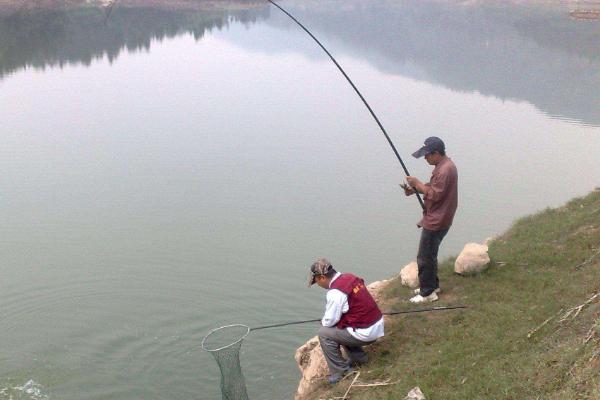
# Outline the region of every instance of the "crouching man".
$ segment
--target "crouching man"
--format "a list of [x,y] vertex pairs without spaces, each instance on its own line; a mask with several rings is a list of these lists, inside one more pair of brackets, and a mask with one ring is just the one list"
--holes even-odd
[[[368,291],[362,279],[350,273],[341,273],[336,271],[328,260],[320,259],[312,264],[309,277],[309,287],[316,283],[322,288],[327,289],[325,313],[322,319],[322,326],[319,330],[318,334],[321,346],[330,371],[329,382],[333,384],[339,382],[343,376],[353,371],[352,366],[359,366],[367,362],[368,358],[362,347],[370,344],[384,335],[384,321],[383,316],[375,301]],[[349,359],[344,359],[339,346],[343,346]]]

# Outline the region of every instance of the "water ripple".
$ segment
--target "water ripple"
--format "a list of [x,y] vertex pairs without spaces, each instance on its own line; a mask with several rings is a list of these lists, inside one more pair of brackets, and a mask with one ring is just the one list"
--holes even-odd
[[42,386],[34,381],[35,380],[30,379],[24,384],[20,386],[8,386],[0,389],[0,400],[42,400],[49,399],[49,395],[45,394]]

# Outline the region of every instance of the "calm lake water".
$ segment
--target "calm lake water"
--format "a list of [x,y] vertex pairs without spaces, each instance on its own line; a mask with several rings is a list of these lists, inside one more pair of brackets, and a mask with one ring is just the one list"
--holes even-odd
[[[321,317],[324,291],[305,287],[306,268],[316,257],[327,256],[339,270],[355,272],[370,281],[391,277],[415,257],[418,238],[419,205],[414,198],[405,198],[398,186],[404,174],[370,115],[337,70],[308,37],[273,7],[258,6],[228,11],[188,12],[116,8],[105,27],[101,10],[39,12],[0,18],[0,255],[0,399],[220,399],[218,367],[210,355],[199,350],[200,340],[210,329],[233,322],[253,326]],[[431,167],[409,156],[429,135],[441,136],[460,171],[460,205],[455,224],[441,248],[442,257],[458,253],[467,241],[481,241],[504,230],[517,218],[589,192],[600,183],[600,22],[571,20],[565,8],[470,6],[420,1],[330,1],[291,1],[284,3],[329,47],[372,105],[413,174],[427,180]],[[242,363],[251,399],[289,399],[300,377],[293,356],[295,349],[316,332],[315,324],[253,332],[243,344]]]

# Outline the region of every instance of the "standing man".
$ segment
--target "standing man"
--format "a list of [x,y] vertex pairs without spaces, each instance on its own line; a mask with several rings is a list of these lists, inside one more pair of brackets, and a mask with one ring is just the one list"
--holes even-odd
[[[336,271],[327,259],[319,259],[311,265],[308,285],[309,287],[316,283],[321,287],[327,290],[325,312],[321,322],[323,326],[318,330],[319,341],[330,371],[329,382],[333,384],[339,382],[343,376],[353,371],[352,367],[362,365],[369,360],[362,347],[370,344],[384,335],[384,321],[383,316],[375,301],[368,291],[362,279],[350,273],[341,273]],[[342,355],[340,346],[344,347],[349,358],[347,361]]]
[[438,275],[438,250],[442,240],[447,233],[453,221],[458,202],[458,175],[456,166],[450,158],[446,156],[444,143],[439,137],[428,137],[421,148],[412,154],[416,159],[424,156],[428,164],[435,166],[429,183],[423,183],[412,175],[406,178],[409,186],[404,186],[406,196],[414,194],[414,189],[423,194],[424,204],[423,218],[417,225],[422,229],[417,259],[420,288],[415,290],[416,295],[409,300],[413,303],[433,302],[439,299],[437,295],[440,291]]

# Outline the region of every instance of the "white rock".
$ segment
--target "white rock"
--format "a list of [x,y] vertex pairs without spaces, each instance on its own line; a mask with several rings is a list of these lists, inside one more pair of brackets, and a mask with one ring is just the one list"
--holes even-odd
[[302,346],[296,350],[295,359],[302,374],[302,376],[295,396],[295,400],[304,399],[308,399],[307,395],[314,389],[316,381],[325,377],[328,373],[327,365],[320,347],[319,341],[317,336],[314,336]]
[[413,261],[401,269],[400,276],[402,285],[407,286],[411,288],[415,288],[419,287],[418,270],[418,266],[416,261]]
[[404,400],[426,400],[426,399],[419,387],[414,387],[414,388],[410,390]]
[[484,270],[489,266],[490,260],[488,253],[488,246],[475,243],[467,243],[456,260],[455,265],[455,272],[461,275],[480,272]]
[[367,285],[367,288],[372,296],[376,302],[380,302],[381,290],[388,284],[389,280],[382,280],[380,281],[376,281],[371,283]]

